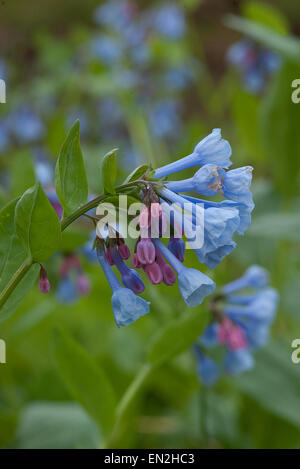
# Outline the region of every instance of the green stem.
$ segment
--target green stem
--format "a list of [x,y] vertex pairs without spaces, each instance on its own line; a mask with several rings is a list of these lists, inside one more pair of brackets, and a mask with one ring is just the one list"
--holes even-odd
[[124,426],[124,422],[126,421],[126,417],[136,397],[144,385],[149,376],[153,370],[153,366],[147,362],[141,369],[140,371],[132,382],[123,396],[117,408],[116,415],[116,422],[112,432],[106,443],[104,447],[107,448],[111,448],[118,447],[117,443],[123,432]]
[[17,286],[19,283],[29,270],[32,265],[33,265],[33,261],[29,258],[27,258],[21,265],[14,274],[11,279],[2,291],[0,295],[0,310],[10,296],[10,295]]
[[[102,194],[81,207],[65,218],[61,222],[61,231],[63,231],[72,223],[81,216],[90,210],[98,206],[100,202],[106,198],[111,196],[111,194]],[[152,184],[156,184],[152,180],[151,182],[144,180],[137,180],[126,184],[116,187],[116,191],[117,193],[139,184],[143,184],[145,185]]]

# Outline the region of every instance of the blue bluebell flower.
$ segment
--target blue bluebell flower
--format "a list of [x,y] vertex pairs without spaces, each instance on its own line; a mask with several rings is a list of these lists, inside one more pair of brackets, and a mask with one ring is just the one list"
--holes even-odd
[[232,45],[227,52],[227,58],[230,63],[235,66],[238,71],[242,75],[243,85],[246,90],[251,93],[256,94],[263,91],[268,77],[275,73],[281,65],[281,61],[278,55],[269,50],[265,49],[249,40],[242,40]]
[[[232,375],[238,374],[251,369],[254,365],[253,352],[266,344],[269,338],[270,326],[274,319],[278,305],[278,292],[267,285],[269,276],[266,270],[258,266],[251,266],[241,278],[224,286],[211,302],[210,306],[212,311],[212,322],[207,326],[202,335],[198,340],[197,344],[204,349],[210,349],[221,345],[225,352],[223,367],[225,372]],[[245,294],[235,293],[241,290],[246,290]]]
[[236,280],[225,285],[222,290],[225,295],[229,295],[238,291],[248,288],[261,288],[266,286],[269,280],[269,274],[267,270],[257,265],[253,265],[247,269],[243,276]]
[[[204,263],[209,268],[213,269],[218,265],[224,257],[232,252],[236,245],[232,238],[235,232],[239,231],[240,225],[240,218],[238,209],[234,206],[226,206],[216,203],[215,205],[204,207],[204,213],[203,226],[196,226],[196,219],[193,219],[195,224],[193,225],[192,232],[195,233],[203,229],[203,241],[201,246],[194,250],[200,262]],[[187,213],[189,211],[188,202],[201,206],[201,202],[199,199],[187,200],[179,195],[167,189],[163,189],[160,194],[174,203],[178,203]],[[187,230],[185,230],[189,242],[190,239]]]
[[60,302],[67,303],[75,303],[78,298],[78,292],[76,286],[77,285],[73,282],[69,276],[63,276],[60,281],[56,292],[57,297]]
[[152,20],[153,28],[162,35],[168,38],[173,39],[179,39],[184,35],[186,28],[185,20],[183,12],[181,8],[177,5],[171,3],[167,3],[153,10],[152,16]]
[[194,350],[196,355],[197,361],[197,371],[202,382],[205,386],[210,387],[214,385],[218,380],[220,376],[220,370],[216,362],[212,359],[204,355],[198,346],[194,346]]
[[153,133],[156,137],[161,138],[171,136],[178,131],[180,127],[179,110],[178,103],[173,100],[164,100],[156,103],[150,111],[149,116],[151,129]]
[[98,36],[94,38],[91,42],[91,50],[94,55],[102,61],[107,64],[115,63],[120,59],[123,52],[122,43],[116,38],[111,37],[103,34],[99,34]]
[[254,359],[251,353],[248,349],[240,349],[238,350],[228,350],[225,356],[224,363],[224,367],[227,373],[232,375],[236,375],[251,370],[254,366]]
[[45,129],[44,125],[41,119],[34,111],[29,108],[25,107],[21,107],[13,112],[10,116],[9,121],[10,130],[14,134],[16,138],[22,142],[27,143],[40,139],[44,135]]
[[199,344],[206,348],[210,348],[215,347],[218,343],[217,333],[218,331],[218,324],[216,323],[210,323],[205,329],[202,335],[199,339]]
[[102,247],[97,246],[97,254],[99,262],[102,268],[110,286],[113,292],[112,299],[111,299],[114,316],[117,327],[129,325],[135,321],[140,317],[148,313],[149,311],[149,303],[143,299],[135,295],[132,290],[122,287],[112,269],[106,259],[104,251]]
[[228,171],[227,172],[223,169],[213,164],[206,164],[199,169],[191,178],[179,181],[171,181],[166,183],[167,188],[175,192],[184,192],[195,191],[204,196],[213,196],[218,194],[222,194],[227,198],[234,201],[248,206],[253,203],[252,196],[250,189],[252,178],[252,172],[253,168],[249,166],[243,167]]
[[211,279],[201,272],[195,269],[185,267],[169,249],[164,245],[160,239],[153,239],[153,242],[157,248],[178,274],[178,283],[181,294],[184,300],[188,306],[196,306],[202,303],[203,299],[207,296],[210,295],[215,288],[215,284]]
[[232,152],[230,144],[227,140],[222,139],[221,133],[221,129],[214,129],[211,133],[197,144],[193,152],[189,155],[176,161],[155,170],[155,177],[159,178],[164,177],[176,172],[198,165],[212,164],[224,168],[228,168],[231,164],[230,157]]
[[98,24],[103,25],[116,30],[117,31],[126,27],[131,20],[133,16],[134,12],[134,6],[132,2],[124,0],[109,0],[95,10],[94,15],[95,20]]

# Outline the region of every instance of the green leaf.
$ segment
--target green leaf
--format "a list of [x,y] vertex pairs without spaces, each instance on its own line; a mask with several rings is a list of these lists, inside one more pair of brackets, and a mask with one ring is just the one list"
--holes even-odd
[[72,127],[65,141],[62,146],[57,162],[55,172],[55,183],[57,195],[62,206],[67,215],[86,203],[88,196],[88,185],[84,162],[80,144],[80,122],[77,120]]
[[297,426],[300,427],[300,413],[294,410],[299,408],[299,399],[300,379],[299,366],[292,363],[291,357],[292,349],[289,343],[285,344],[276,343],[255,354],[256,364],[254,370],[248,373],[242,375],[236,379],[236,384],[242,392],[254,399],[263,407],[276,415]]
[[149,170],[149,166],[147,165],[140,165],[140,166],[133,170],[126,178],[123,183],[123,184],[127,184],[128,183],[139,179]]
[[16,205],[15,216],[16,230],[19,237],[23,240],[28,251],[33,261],[37,262],[41,262],[46,260],[59,249],[61,240],[61,232],[59,219],[56,213],[42,188],[41,184],[37,183],[36,185],[25,192]]
[[[15,209],[18,199],[16,199],[5,206],[0,212],[0,290],[2,292],[14,274],[27,258],[28,254],[23,242],[17,235],[15,231],[14,216],[15,218]],[[39,270],[39,266],[32,266],[14,290],[1,309],[0,316],[0,322],[2,322],[8,318],[17,308],[31,288],[37,277]]]
[[271,28],[262,25],[257,22],[249,20],[233,15],[228,15],[224,21],[227,26],[235,30],[240,32],[274,51],[292,61],[300,63],[300,40],[294,36],[288,35],[284,36],[278,33]]
[[11,172],[12,180],[12,194],[14,198],[21,195],[29,188],[34,185],[36,181],[35,172],[33,161],[31,156],[28,150],[22,150],[15,155],[13,160],[12,167],[12,174]]
[[17,443],[17,448],[26,449],[99,449],[100,436],[97,427],[81,407],[74,403],[68,402],[34,402],[28,404],[22,409],[19,421],[19,425],[16,437]]
[[242,9],[243,15],[248,19],[259,23],[273,29],[280,34],[285,35],[287,34],[289,29],[287,20],[282,13],[276,8],[272,5],[257,1],[249,1],[242,5]]
[[114,188],[117,174],[117,170],[116,153],[117,149],[114,149],[109,152],[103,157],[102,166],[102,176],[103,186],[105,193],[113,194],[115,193],[115,189]]
[[292,82],[295,78],[300,76],[300,66],[295,64],[285,63],[282,67],[269,88],[261,105],[261,109],[259,125],[261,132],[261,140],[269,165],[270,170],[278,188],[287,195],[291,195],[298,192],[298,176],[300,169],[300,139],[296,137],[299,131],[300,110],[300,106],[292,102],[291,97],[293,91]]
[[63,331],[59,329],[55,329],[53,336],[54,355],[56,363],[62,379],[65,383],[74,399],[82,405],[91,416],[100,426],[104,433],[108,433],[112,429],[115,419],[115,412],[116,402],[114,392],[108,379],[104,373],[95,361],[82,346],[77,343]]
[[249,94],[242,90],[239,90],[234,97],[233,106],[233,115],[235,122],[235,124],[240,134],[243,143],[248,149],[250,155],[260,158],[262,151],[260,144],[258,126],[258,120],[259,102],[257,96]]
[[256,217],[253,222],[247,233],[250,236],[256,237],[265,238],[269,240],[283,240],[299,242],[300,238],[300,212],[295,213],[268,213]]
[[159,331],[152,341],[148,355],[148,361],[154,365],[158,365],[174,357],[192,345],[198,339],[207,323],[208,319],[208,312],[199,310],[197,312],[191,311],[184,313],[182,318],[173,321]]

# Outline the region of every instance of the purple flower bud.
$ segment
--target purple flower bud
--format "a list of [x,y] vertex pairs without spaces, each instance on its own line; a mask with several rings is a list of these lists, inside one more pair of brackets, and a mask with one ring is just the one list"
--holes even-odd
[[110,266],[114,265],[114,262],[112,258],[111,253],[109,248],[107,248],[105,252],[105,256],[107,261]]
[[172,286],[175,282],[176,284],[176,275],[174,271],[170,265],[166,263],[162,255],[158,249],[156,249],[156,256],[158,265],[159,265],[163,275],[163,282],[168,286]]
[[130,250],[126,243],[124,243],[122,242],[118,247],[118,251],[120,255],[120,257],[124,260],[126,260],[130,258]]
[[184,262],[185,256],[185,243],[183,239],[181,238],[177,238],[171,237],[168,242],[168,248],[177,258],[180,262]]
[[138,242],[137,247],[137,253],[138,259],[141,264],[150,264],[154,263],[155,259],[155,247],[150,238],[143,238]]

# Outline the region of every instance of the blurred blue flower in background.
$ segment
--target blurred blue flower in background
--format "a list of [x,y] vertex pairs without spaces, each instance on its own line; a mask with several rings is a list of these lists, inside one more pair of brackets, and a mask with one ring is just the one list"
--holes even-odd
[[10,143],[9,132],[9,126],[6,120],[1,120],[0,123],[0,152],[4,151],[8,147]]
[[228,50],[227,55],[228,62],[235,66],[237,70],[241,73],[245,89],[250,92],[256,94],[263,91],[267,80],[271,76],[277,71],[281,64],[279,56],[270,50],[264,49],[260,46],[249,40],[242,40],[232,45]]
[[179,131],[181,122],[180,120],[179,107],[179,103],[174,100],[167,100],[159,101],[153,105],[152,109],[150,109],[149,116],[151,129],[154,135],[159,138],[169,137],[175,134]]
[[181,38],[184,34],[186,30],[186,24],[183,12],[179,5],[172,3],[167,3],[158,7],[153,11],[152,16],[153,27],[156,31],[165,36],[171,39],[177,39]]
[[[210,303],[210,307],[212,314],[212,321],[206,328],[195,346],[198,350],[197,354],[198,368],[199,373],[205,384],[209,383],[203,371],[203,357],[206,349],[210,350],[219,345],[223,346],[224,352],[223,370],[228,374],[235,375],[251,369],[254,365],[253,352],[267,343],[269,336],[269,330],[278,308],[279,295],[275,289],[268,286],[269,278],[268,272],[260,266],[255,265],[248,268],[242,277],[224,286]],[[243,290],[245,294],[235,294]]]
[[104,63],[109,64],[116,62],[120,59],[123,51],[122,45],[118,39],[104,34],[100,34],[94,38],[91,42],[91,49],[92,53]]
[[38,140],[42,138],[45,132],[45,128],[44,124],[39,116],[36,112],[31,109],[27,107],[22,107],[13,111],[13,113],[9,116],[9,120],[10,130],[17,139],[23,143],[29,143]]

